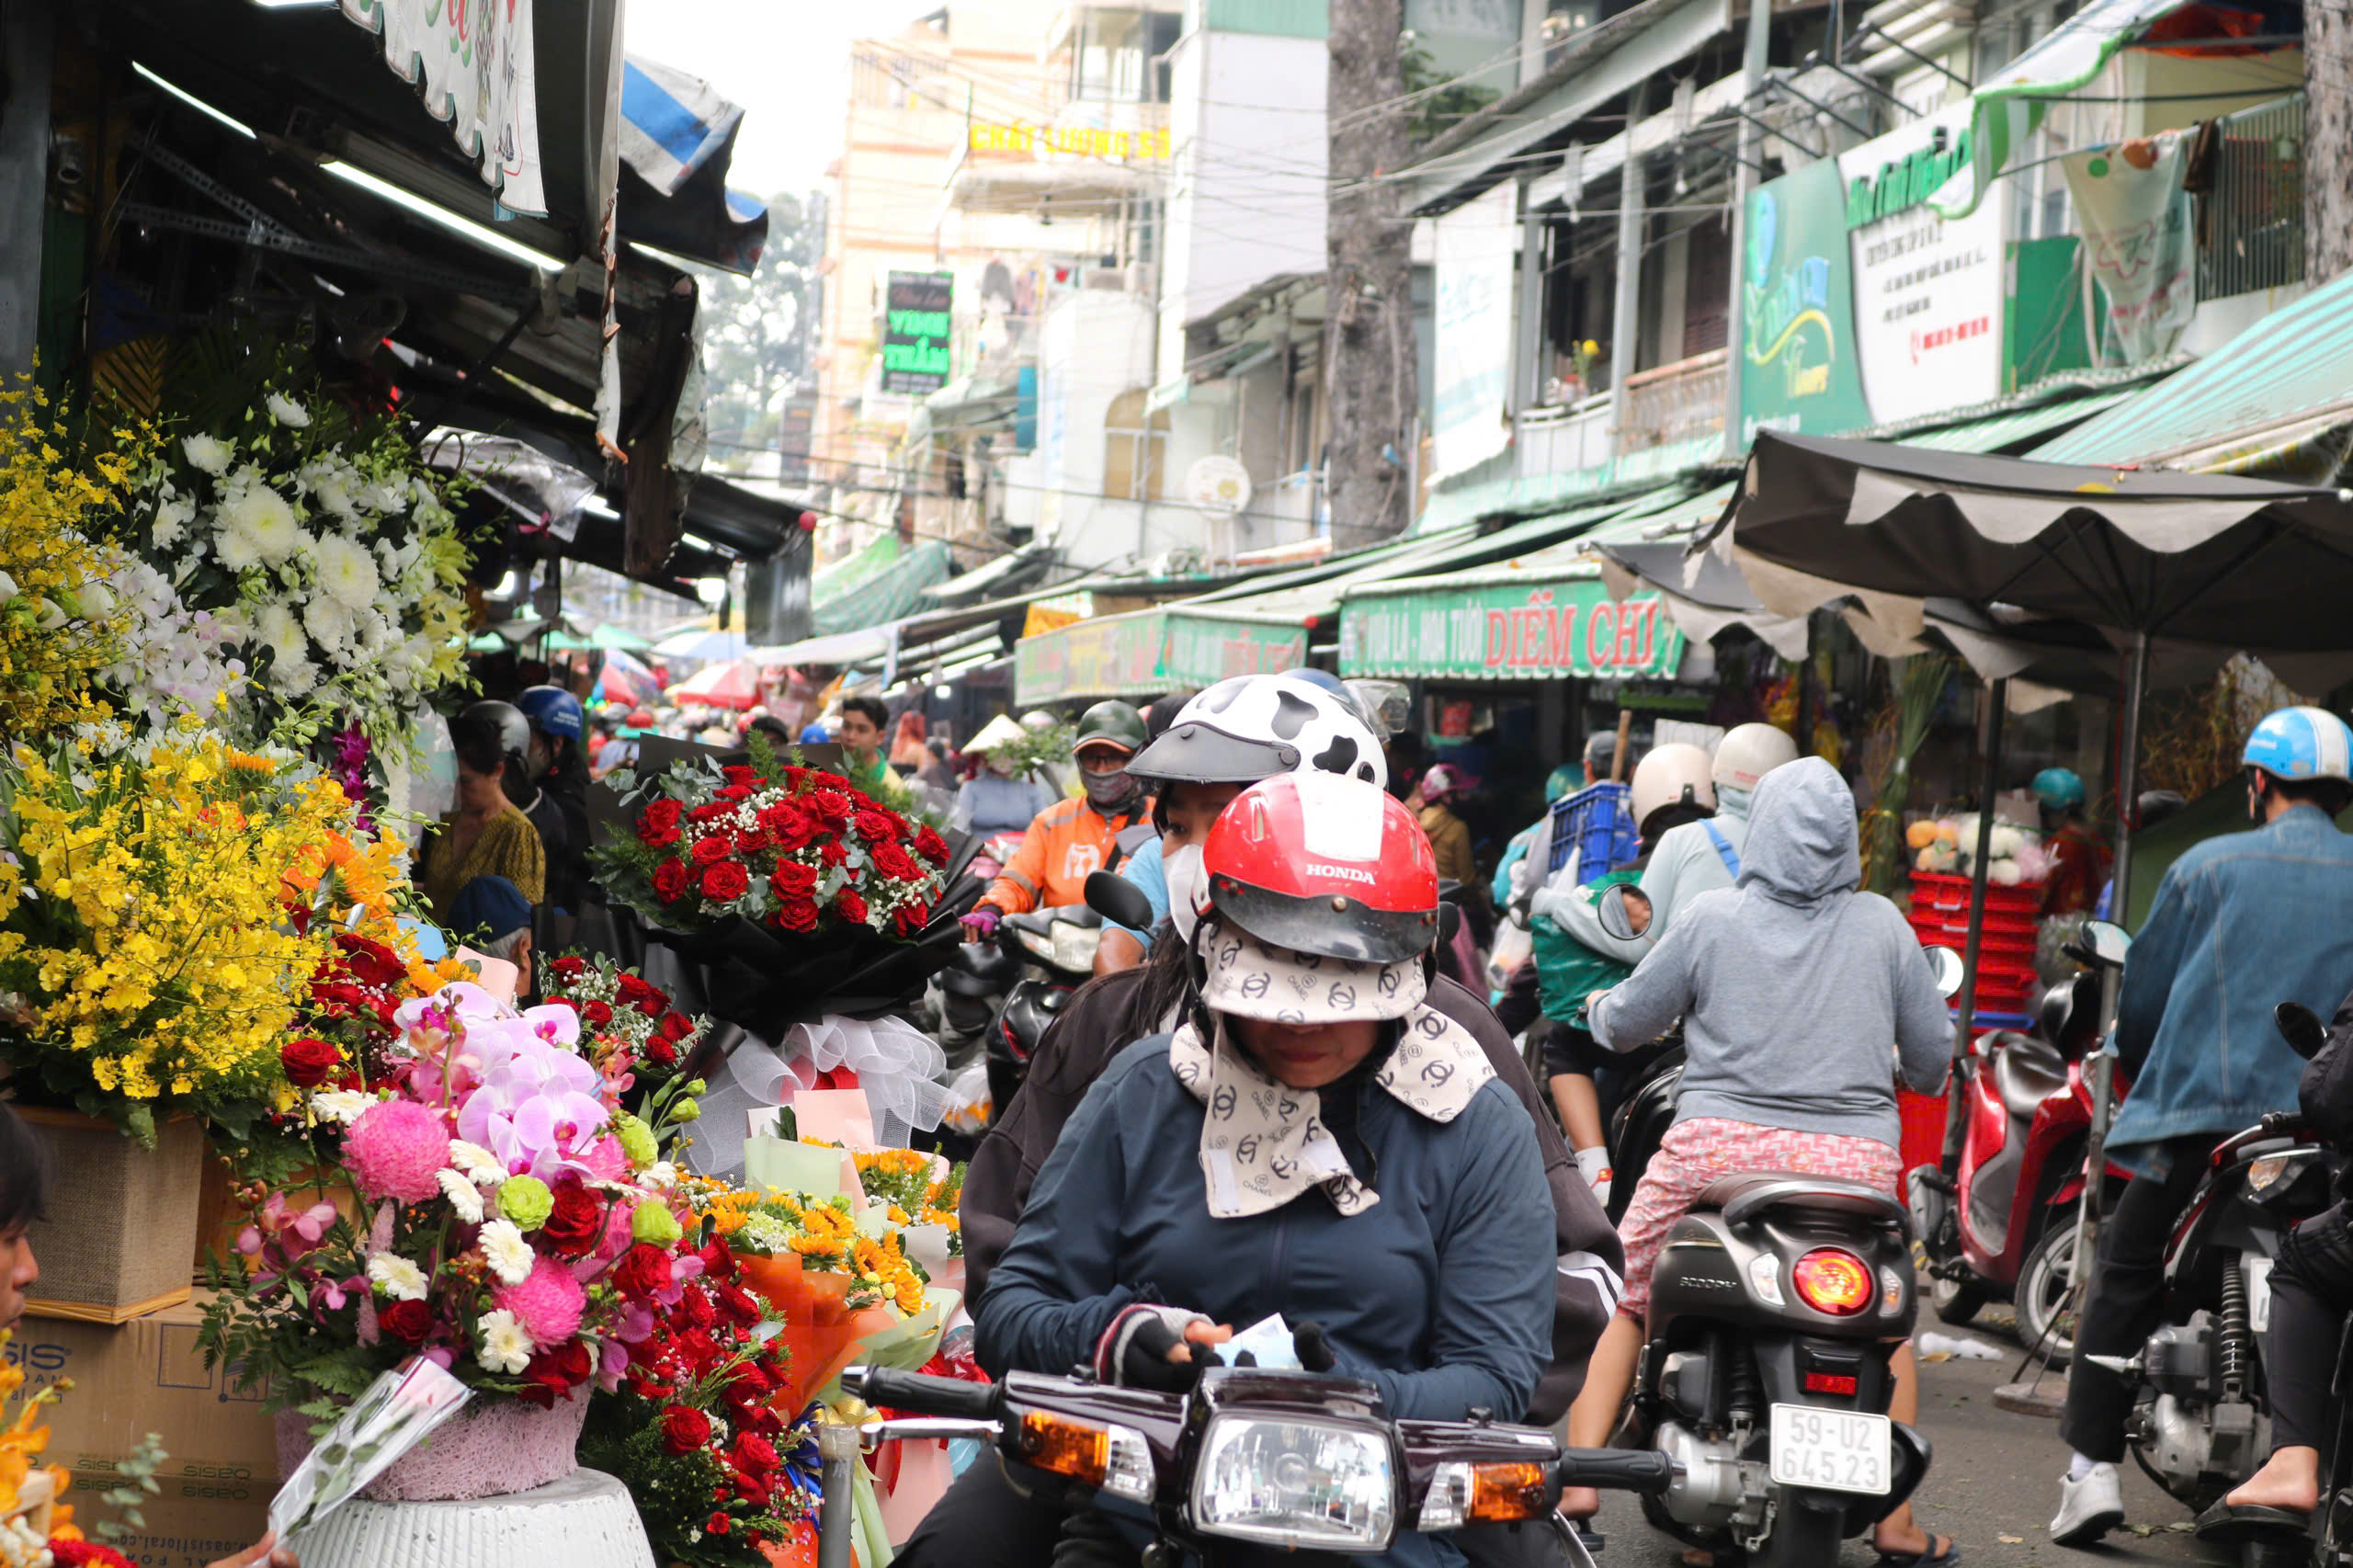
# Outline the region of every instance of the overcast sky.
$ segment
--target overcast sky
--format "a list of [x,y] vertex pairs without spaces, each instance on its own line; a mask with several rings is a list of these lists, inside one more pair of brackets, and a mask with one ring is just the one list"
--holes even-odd
[[847,97],[848,46],[854,36],[888,36],[907,19],[935,6],[895,0],[635,0],[624,8],[627,51],[704,77],[746,111],[728,183],[762,198],[785,190],[804,191],[821,186],[824,168],[840,152]]

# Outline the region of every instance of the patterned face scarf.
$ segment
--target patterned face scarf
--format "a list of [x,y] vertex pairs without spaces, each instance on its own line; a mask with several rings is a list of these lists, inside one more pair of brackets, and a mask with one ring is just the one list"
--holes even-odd
[[[1318,1091],[1289,1088],[1268,1076],[1232,1037],[1222,1015],[1216,1017],[1214,1044],[1205,1043],[1190,1021],[1176,1030],[1170,1048],[1171,1066],[1181,1084],[1208,1108],[1199,1147],[1212,1216],[1233,1218],[1267,1212],[1320,1186],[1342,1215],[1354,1215],[1380,1201],[1378,1194],[1356,1176],[1336,1137],[1324,1127]],[[1374,1077],[1380,1087],[1415,1113],[1440,1124],[1453,1120],[1494,1074],[1484,1053],[1464,1028],[1433,1008],[1416,1005],[1406,1013],[1398,1042]]]

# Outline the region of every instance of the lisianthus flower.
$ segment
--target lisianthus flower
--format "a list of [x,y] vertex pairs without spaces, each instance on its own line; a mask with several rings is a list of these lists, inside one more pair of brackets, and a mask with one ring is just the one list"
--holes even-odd
[[290,399],[273,392],[265,395],[265,404],[273,418],[279,424],[288,427],[300,428],[307,426],[311,421],[311,416],[301,405]]

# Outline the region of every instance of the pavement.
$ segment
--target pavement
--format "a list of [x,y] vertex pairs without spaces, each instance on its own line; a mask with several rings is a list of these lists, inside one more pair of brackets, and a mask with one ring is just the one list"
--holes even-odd
[[[2000,1361],[1950,1360],[1923,1364],[1921,1426],[1934,1447],[1933,1467],[1915,1504],[1923,1527],[1954,1539],[1970,1568],[2131,1568],[2131,1564],[2214,1563],[2188,1532],[2190,1513],[2151,1483],[2129,1459],[2121,1467],[2128,1527],[2094,1550],[2054,1547],[2046,1533],[2068,1457],[2054,1420],[1996,1410],[1992,1396],[1997,1387],[2018,1377],[2022,1353],[2010,1335],[2006,1308],[1988,1308],[1979,1323],[1956,1330],[1927,1318],[1923,1328],[1981,1342],[2003,1353]],[[1678,1568],[1681,1545],[1646,1525],[1635,1502],[1622,1495],[1606,1499],[1598,1522],[1608,1545],[1596,1559],[1600,1568]],[[1841,1568],[1871,1568],[1876,1556],[1864,1541],[1849,1541],[1838,1562]]]

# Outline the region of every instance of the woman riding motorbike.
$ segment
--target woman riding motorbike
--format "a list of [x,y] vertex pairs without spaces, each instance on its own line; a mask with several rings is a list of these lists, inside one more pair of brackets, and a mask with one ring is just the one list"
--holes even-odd
[[[1555,1259],[1545,1229],[1552,1207],[1534,1126],[1464,1028],[1426,1004],[1425,957],[1440,932],[1437,870],[1427,841],[1409,813],[1375,784],[1310,771],[1255,784],[1220,815],[1204,847],[1200,924],[1192,941],[1198,994],[1176,1031],[1131,1045],[1098,1077],[1050,1156],[979,1306],[976,1347],[985,1369],[1058,1372],[1088,1358],[1104,1381],[1174,1389],[1198,1377],[1202,1349],[1269,1315],[1320,1326],[1339,1371],[1374,1383],[1391,1418],[1463,1419],[1475,1408],[1515,1418],[1525,1412],[1549,1353],[1545,1326]],[[1150,1532],[1096,1506],[1066,1522],[1060,1562],[1135,1562]],[[1379,1562],[1448,1565],[1463,1560],[1444,1539],[1402,1533]]]
[[[1738,886],[1695,898],[1628,980],[1589,1000],[1589,1026],[1597,1043],[1618,1051],[1644,1045],[1683,1018],[1688,1059],[1674,1126],[1643,1176],[1620,1229],[1627,1257],[1626,1295],[1590,1366],[1588,1381],[1569,1418],[1571,1444],[1603,1444],[1614,1427],[1642,1346],[1650,1274],[1668,1231],[1711,1180],[1740,1172],[1795,1171],[1859,1181],[1895,1192],[1901,1137],[1889,1048],[1893,1041],[1905,1079],[1921,1093],[1938,1093],[1947,1074],[1950,1039],[1947,1006],[1915,938],[1890,903],[1855,889],[1861,877],[1853,793],[1828,762],[1810,757],[1774,769],[1756,789]],[[1875,1529],[1881,1565],[1947,1564],[1958,1557],[1949,1540],[1926,1536],[1904,1505]],[[1894,1420],[1916,1419],[1916,1369],[1908,1345],[1895,1358]],[[1598,1496],[1587,1490],[1563,1499],[1563,1511],[1574,1518],[1597,1508]]]
[[[1039,1045],[1021,1090],[1001,1113],[972,1162],[961,1204],[969,1300],[980,1303],[1042,1167],[1086,1092],[1124,1047],[1175,1028],[1190,995],[1202,841],[1220,810],[1249,783],[1295,770],[1336,772],[1380,787],[1386,772],[1380,744],[1353,705],[1289,674],[1236,677],[1205,689],[1130,767],[1159,791],[1172,902],[1146,965],[1098,978],[1074,994]],[[1617,1296],[1617,1238],[1575,1169],[1515,1047],[1480,999],[1450,981],[1430,978],[1427,1004],[1466,1028],[1536,1127],[1552,1200],[1556,1265],[1552,1353],[1530,1415],[1549,1423],[1566,1411]],[[900,1551],[900,1568],[987,1568],[1043,1562],[1052,1551],[1061,1515],[1014,1492],[995,1465],[978,1465],[961,1476]],[[1489,1527],[1461,1532],[1473,1562],[1504,1564],[1537,1536]]]

